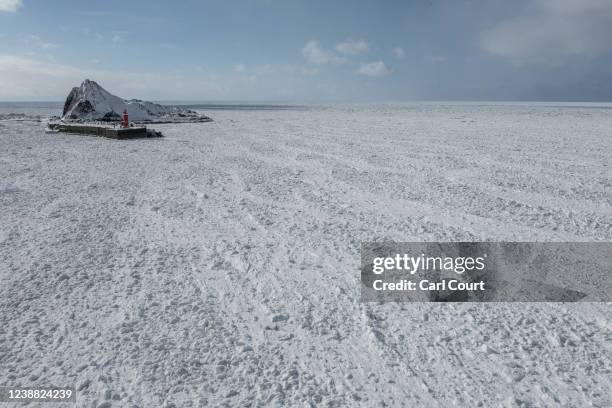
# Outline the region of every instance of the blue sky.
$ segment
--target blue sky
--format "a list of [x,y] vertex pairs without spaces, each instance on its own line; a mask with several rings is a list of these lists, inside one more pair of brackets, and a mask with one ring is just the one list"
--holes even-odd
[[312,102],[321,101],[503,100],[612,101],[612,0],[426,0],[418,1],[312,0],[138,1],[0,0],[0,100],[63,100],[69,89],[89,77],[119,96],[162,100]]

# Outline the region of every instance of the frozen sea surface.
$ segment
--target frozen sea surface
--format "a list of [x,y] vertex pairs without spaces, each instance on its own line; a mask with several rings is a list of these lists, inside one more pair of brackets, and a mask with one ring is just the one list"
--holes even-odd
[[608,241],[612,239],[612,108],[515,105],[511,106],[415,104],[204,111],[214,118],[213,123],[154,126],[166,135],[164,139],[123,141],[43,132],[44,123],[31,116],[10,119],[7,113],[49,116],[59,108],[0,105],[0,385],[77,385],[79,407],[304,406],[612,406],[612,310],[609,303],[561,304],[367,304],[359,303],[359,242],[388,239],[401,241],[446,240]]

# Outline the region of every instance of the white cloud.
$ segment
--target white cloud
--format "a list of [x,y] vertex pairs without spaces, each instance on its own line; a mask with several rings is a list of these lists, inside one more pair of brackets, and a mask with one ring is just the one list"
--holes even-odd
[[282,66],[278,66],[271,64],[259,64],[261,65],[256,65],[253,69],[256,75],[275,75],[280,72],[283,68]]
[[[124,43],[125,37],[130,33],[127,31],[112,31],[110,36],[110,40],[113,47],[117,47],[122,44]],[[175,45],[171,43],[162,43],[158,45],[162,48],[168,49],[172,49]]]
[[24,5],[23,4],[22,0],[0,0],[0,12],[15,12],[20,8]]
[[391,73],[391,71],[384,62],[379,60],[374,62],[366,63],[361,64],[361,65],[356,72],[358,74],[373,77],[380,77],[385,76]]
[[342,64],[348,62],[346,58],[338,56],[331,51],[325,49],[321,47],[317,41],[310,41],[302,48],[302,53],[304,57],[308,62],[319,65],[330,64]]
[[245,64],[235,64],[233,67],[233,73],[239,75],[239,77],[243,79],[247,78],[252,82],[258,79],[266,77],[269,78],[292,78],[292,80],[296,80],[301,76],[312,76],[318,74],[319,70],[317,67],[288,64],[261,64],[247,67]]
[[297,65],[287,64],[263,64],[254,66],[252,69],[248,70],[258,76],[263,76],[267,75],[271,76],[278,75],[287,75],[291,76],[294,75],[299,74],[307,76],[311,76],[318,73],[318,68],[314,67],[306,67]]
[[480,40],[481,47],[490,54],[507,58],[518,64],[535,61],[556,64],[571,56],[597,56],[612,50],[612,1],[608,0],[530,0],[528,13],[502,21],[490,30],[482,33]]
[[357,41],[347,40],[336,45],[336,50],[340,53],[346,55],[357,55],[369,52],[369,45],[366,41],[362,40]]
[[432,63],[445,63],[447,60],[448,59],[444,56],[438,55],[430,55],[425,57],[425,60]]
[[400,59],[404,59],[405,55],[405,52],[403,48],[398,46],[398,47],[393,48],[393,50],[392,51],[396,58]]
[[99,82],[103,86],[121,96],[154,99],[166,99],[201,96],[206,95],[213,97],[223,95],[228,85],[220,83],[216,80],[205,75],[185,81],[182,77],[174,75],[165,75],[148,72],[111,71],[100,69],[88,69],[32,57],[0,54],[0,100],[43,100],[51,98],[58,99],[64,98],[72,87],[77,86],[86,78],[90,78]]
[[26,45],[29,46],[47,49],[51,49],[59,47],[57,46],[59,45],[49,42],[43,41],[39,36],[35,35],[28,35],[23,40]]

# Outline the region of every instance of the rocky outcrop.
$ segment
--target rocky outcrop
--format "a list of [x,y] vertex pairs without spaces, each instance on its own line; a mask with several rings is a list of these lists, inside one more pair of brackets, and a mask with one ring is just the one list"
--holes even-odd
[[79,86],[72,89],[65,102],[62,114],[62,121],[120,121],[124,110],[127,110],[131,122],[140,123],[166,123],[199,122],[212,121],[209,117],[201,115],[194,111],[177,106],[163,105],[135,99],[125,100],[108,92],[94,81],[87,79]]

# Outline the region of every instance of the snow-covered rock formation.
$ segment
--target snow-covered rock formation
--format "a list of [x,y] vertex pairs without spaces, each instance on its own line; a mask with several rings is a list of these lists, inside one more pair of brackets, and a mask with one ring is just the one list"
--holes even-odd
[[78,87],[74,87],[69,94],[64,105],[62,116],[62,120],[69,121],[86,121],[90,120],[113,121],[120,121],[124,110],[127,110],[130,120],[135,122],[146,123],[179,122],[197,122],[210,121],[211,119],[194,111],[175,106],[168,106],[134,99],[126,100],[112,94],[93,81],[87,79]]

